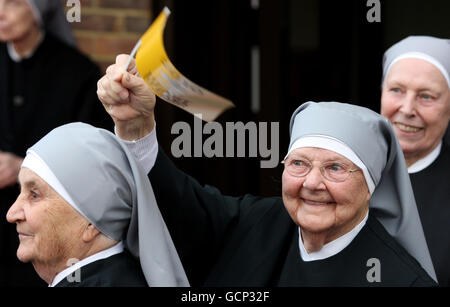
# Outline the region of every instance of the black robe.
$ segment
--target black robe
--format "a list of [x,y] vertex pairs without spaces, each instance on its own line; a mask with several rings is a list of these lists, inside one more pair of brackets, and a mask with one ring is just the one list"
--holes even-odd
[[440,155],[432,164],[422,171],[410,175],[411,180],[419,213],[435,270],[437,275],[438,281],[441,286],[450,286],[450,147],[444,140]]
[[[429,286],[436,285],[415,259],[408,254],[385,230],[375,217],[370,215],[367,223],[353,241],[340,253],[324,260],[309,262],[303,262],[299,253],[298,240],[298,229],[285,209],[281,197],[265,198],[248,195],[241,197],[224,196],[215,188],[208,186],[202,187],[199,183],[176,168],[160,148],[156,162],[149,176],[159,206],[186,271],[192,285],[219,286]],[[377,258],[380,263],[380,282],[369,282],[367,276],[372,267],[370,259]]]
[[128,251],[124,251],[124,252],[90,263],[80,268],[80,282],[72,281],[72,282],[67,278],[65,278],[58,283],[55,287],[147,287],[148,285],[139,263]]
[[[27,149],[53,129],[60,125],[76,121],[81,121],[112,130],[112,122],[97,97],[96,91],[97,83],[101,76],[98,67],[85,56],[75,49],[66,45],[47,33],[43,41],[38,47],[32,57],[16,63],[11,60],[5,43],[0,43],[0,151],[9,152],[24,158]],[[30,264],[21,264],[16,258],[16,251],[19,243],[15,226],[7,223],[5,216],[7,211],[19,194],[19,189],[17,185],[10,188],[0,189],[0,251],[0,285],[45,285],[37,275]]]

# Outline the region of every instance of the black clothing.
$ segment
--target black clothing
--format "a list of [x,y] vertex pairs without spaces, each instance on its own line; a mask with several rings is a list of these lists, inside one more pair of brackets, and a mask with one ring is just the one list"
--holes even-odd
[[124,251],[124,252],[90,263],[80,268],[80,282],[72,281],[71,283],[68,278],[65,278],[58,283],[55,287],[147,287],[148,285],[139,263],[128,251]]
[[417,173],[410,174],[411,181],[418,209],[425,235],[433,263],[440,286],[450,286],[450,146],[444,141],[440,154],[436,160],[429,166],[425,169]]
[[[294,237],[287,256],[278,285],[283,286],[349,286],[353,287],[362,286],[432,286],[436,285],[420,266],[386,231],[379,221],[370,214],[366,224],[352,242],[343,250],[339,253],[326,259],[308,262],[303,261],[300,256],[298,235]],[[374,273],[370,270],[375,268],[374,260],[379,262],[379,281],[374,279]]]
[[[431,286],[436,285],[415,259],[411,256],[390,236],[376,219],[370,215],[367,223],[355,239],[340,253],[324,260],[306,263],[302,261],[298,249],[298,228],[287,213],[280,197],[264,198],[247,195],[239,198],[224,196],[215,188],[208,186],[202,187],[197,181],[178,170],[165,155],[160,148],[156,162],[149,176],[158,204],[192,285],[221,286],[295,286],[299,285],[356,286],[378,285],[385,286]],[[366,264],[371,257],[379,259],[381,267],[381,283],[369,283],[366,276],[371,267]]]

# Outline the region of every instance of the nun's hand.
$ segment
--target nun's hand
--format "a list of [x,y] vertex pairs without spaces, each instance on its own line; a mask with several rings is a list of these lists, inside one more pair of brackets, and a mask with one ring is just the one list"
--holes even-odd
[[143,137],[148,134],[154,129],[155,123],[154,118],[155,96],[141,77],[137,71],[134,59],[131,62],[126,72],[123,71],[124,67],[129,59],[129,55],[119,55],[116,59],[116,63],[108,67],[105,75],[98,82],[97,95],[114,122],[116,127],[116,133],[121,139],[128,140],[135,140]]
[[7,152],[0,152],[0,189],[16,184],[18,181],[18,176],[23,159],[23,158]]

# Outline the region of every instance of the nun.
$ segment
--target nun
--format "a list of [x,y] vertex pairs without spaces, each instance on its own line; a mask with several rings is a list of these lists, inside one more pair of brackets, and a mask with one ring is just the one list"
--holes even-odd
[[387,50],[383,59],[383,73],[381,107],[381,112],[392,124],[399,140],[407,165],[425,235],[440,286],[450,286],[450,191],[449,187],[450,171],[450,146],[444,137],[450,118],[450,40],[427,36],[410,36],[397,43]]
[[281,197],[266,198],[250,195],[239,197],[224,196],[214,187],[201,185],[193,178],[176,168],[158,145],[154,117],[155,97],[136,73],[133,60],[127,72],[121,72],[128,56],[119,56],[98,84],[98,96],[116,124],[116,133],[135,156],[148,174],[157,202],[179,253],[191,285],[220,286],[435,286],[435,273],[424,237],[403,155],[394,131],[386,118],[366,108],[336,102],[304,103],[293,113],[290,125],[291,140],[284,162]]
[[21,189],[20,195],[7,213],[7,221],[15,223],[20,243],[16,256],[22,261],[32,263],[39,276],[50,286],[64,287],[79,286],[101,287],[132,286],[151,286],[155,287],[190,286],[168,231],[157,206],[153,191],[146,174],[140,167],[126,147],[109,131],[81,123],[73,123],[54,129],[28,150],[19,174]]
[[[1,215],[5,216],[7,209],[15,200],[19,192],[17,178],[26,150],[54,128],[69,122],[81,121],[112,130],[112,123],[104,113],[96,95],[96,84],[101,75],[97,65],[76,49],[75,41],[63,10],[62,1],[58,0],[0,0],[0,191]],[[0,225],[0,248],[2,252],[0,259],[0,285],[23,286],[45,285],[35,273],[32,267],[19,263],[14,255],[18,242],[13,230],[4,219]]]
[[[157,200],[174,236],[176,245],[182,247],[191,262],[185,264],[192,274],[207,266],[208,275],[199,277],[204,279],[204,285],[212,286],[433,286],[434,272],[421,226],[404,161],[394,133],[388,122],[379,115],[364,108],[333,102],[318,103],[308,102],[297,109],[291,120],[291,141],[284,163],[285,168],[282,177],[282,197],[264,198],[248,195],[239,198],[223,196],[217,189],[203,186],[174,167],[161,150],[149,175]],[[195,244],[191,247],[184,246],[186,241]],[[208,244],[200,250],[200,242]]]

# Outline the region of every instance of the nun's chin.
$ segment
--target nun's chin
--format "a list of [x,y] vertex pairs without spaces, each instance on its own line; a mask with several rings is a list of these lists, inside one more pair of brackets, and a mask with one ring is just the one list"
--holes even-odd
[[301,229],[310,232],[317,233],[321,233],[331,231],[335,225],[336,221],[334,206],[330,205],[320,205],[322,206],[317,206],[313,209],[309,208],[302,208],[297,211],[296,216],[296,220]]
[[20,243],[16,253],[18,260],[24,263],[30,262],[32,259],[32,244],[29,240],[28,242],[22,242]]

